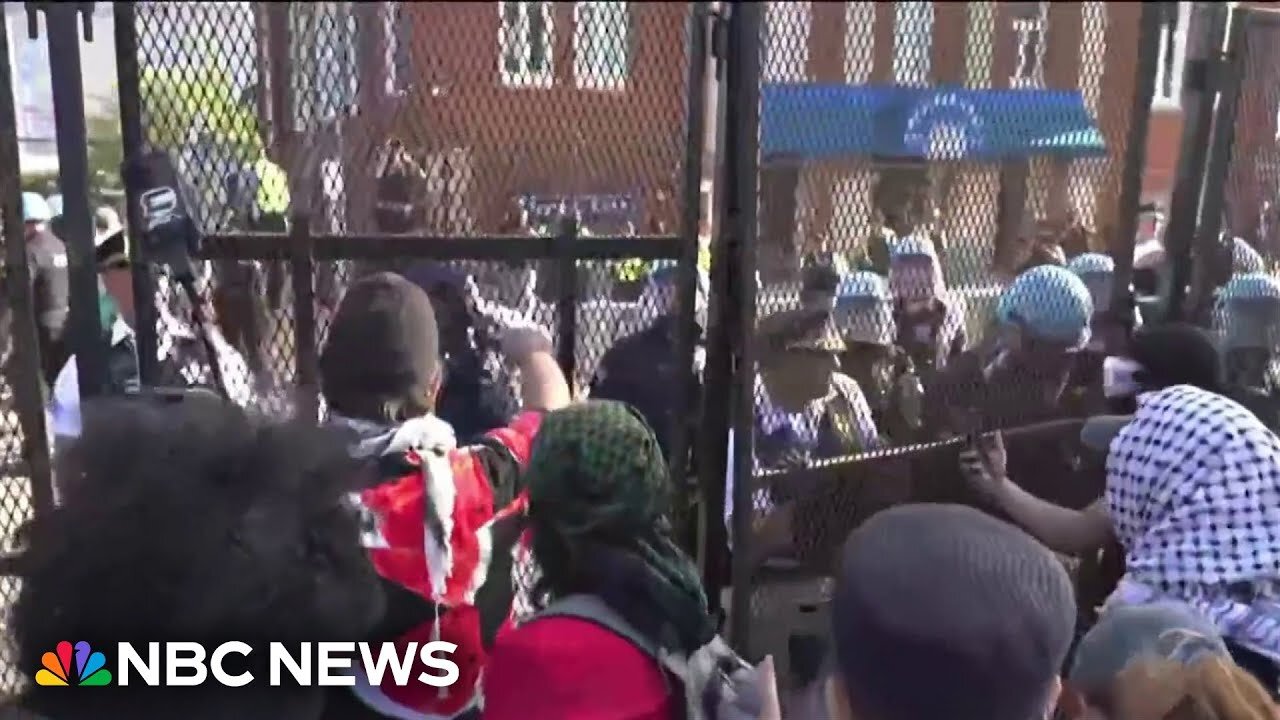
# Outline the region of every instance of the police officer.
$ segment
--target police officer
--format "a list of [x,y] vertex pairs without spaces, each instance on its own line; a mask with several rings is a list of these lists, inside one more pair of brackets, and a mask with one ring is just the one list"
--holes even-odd
[[[120,394],[137,391],[140,385],[136,338],[133,328],[135,306],[126,236],[122,228],[116,225],[95,236],[95,259],[99,273],[100,310],[104,335],[109,349],[107,360],[107,394]],[[162,304],[156,307],[159,318],[157,340],[160,379],[163,384],[178,387],[211,387],[213,381],[209,358],[197,330],[174,318]],[[71,356],[57,375],[49,410],[51,432],[57,437],[75,437],[79,435],[80,417],[78,376],[75,357]],[[243,407],[253,406],[257,401],[244,360],[226,341],[216,328],[209,329],[215,353],[230,400]]]
[[994,351],[987,357],[970,351],[957,358],[944,372],[926,381],[926,422],[934,436],[967,435],[974,432],[1058,419],[1067,416],[1062,407],[1063,393],[1075,363],[1075,353],[1089,343],[1093,306],[1089,290],[1080,278],[1065,268],[1044,264],[1020,274],[1002,294],[997,307],[994,330],[997,334]]
[[[644,315],[656,318],[644,329],[621,338],[602,356],[590,384],[590,398],[623,401],[636,408],[654,430],[664,455],[670,459],[670,442],[675,431],[692,427],[695,421],[688,411],[698,408],[701,395],[702,322],[698,326],[694,363],[688,364],[676,355],[676,341],[680,324],[675,302],[675,288],[678,275],[675,265],[661,267],[650,275],[639,304]],[[705,303],[707,279],[700,274],[696,312],[700,315]],[[694,393],[688,404],[680,403],[685,387],[691,387]]]
[[1221,338],[1221,345],[1228,387],[1249,388],[1268,397],[1276,397],[1280,384],[1280,374],[1276,371],[1275,349],[1280,339],[1280,282],[1265,273],[1248,273],[1235,276],[1224,285],[1219,293],[1214,313],[1214,325]]
[[24,232],[32,284],[32,295],[37,324],[37,336],[41,359],[43,380],[51,384],[69,354],[63,338],[69,311],[69,284],[67,255],[64,243],[50,230],[49,223],[53,216],[48,204],[39,194],[23,192]]
[[842,278],[837,293],[834,319],[846,345],[846,351],[840,355],[840,370],[857,382],[868,402],[880,434],[897,446],[925,440],[921,435],[923,388],[908,356],[895,343],[897,332],[893,314],[893,302],[885,279],[876,273],[863,271]]
[[879,448],[882,442],[870,407],[858,383],[838,370],[838,357],[847,349],[830,312],[800,309],[781,312],[761,319],[758,330],[760,346],[755,393],[755,448],[757,465],[763,470],[805,466],[814,461],[852,455]]
[[1094,313],[1091,323],[1091,337],[1087,345],[1077,353],[1073,373],[1066,393],[1068,401],[1078,406],[1080,413],[1100,413],[1105,403],[1103,392],[1103,360],[1110,354],[1120,351],[1127,343],[1130,332],[1142,325],[1141,311],[1135,307],[1132,322],[1112,308],[1115,262],[1109,255],[1089,252],[1077,255],[1068,262],[1067,269],[1075,274],[1085,283],[1093,303]]

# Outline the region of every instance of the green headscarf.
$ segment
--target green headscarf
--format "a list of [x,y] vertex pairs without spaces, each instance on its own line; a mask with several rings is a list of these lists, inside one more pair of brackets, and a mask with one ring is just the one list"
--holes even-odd
[[543,577],[539,592],[550,599],[575,591],[571,586],[585,574],[607,574],[604,569],[587,567],[586,557],[610,554],[624,560],[627,585],[636,584],[643,598],[662,619],[664,637],[652,639],[686,654],[708,642],[716,633],[696,566],[671,538],[669,518],[671,481],[654,433],[635,411],[621,402],[589,401],[550,413],[545,418],[534,441],[526,474],[534,555]]

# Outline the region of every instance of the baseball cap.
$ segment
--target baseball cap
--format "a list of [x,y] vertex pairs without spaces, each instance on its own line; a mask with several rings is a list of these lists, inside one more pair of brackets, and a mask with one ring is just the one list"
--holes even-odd
[[1187,606],[1171,602],[1147,605],[1119,606],[1107,610],[1079,642],[1068,678],[1075,688],[1085,693],[1104,691],[1125,668],[1134,661],[1146,658],[1190,663],[1209,654],[1230,658],[1228,650],[1214,625]]
[[356,395],[395,398],[410,392],[426,392],[439,371],[439,342],[435,315],[429,297],[422,289],[409,280],[395,273],[383,272],[367,276],[352,284],[341,301],[330,325],[327,340],[319,358],[320,381],[325,396],[338,412],[344,411],[333,398]]
[[878,513],[852,533],[845,545],[832,606],[832,625],[839,671],[856,711],[885,720],[933,720],[943,717],[1019,720],[1041,716],[1072,639],[1076,615],[1074,594],[1065,569],[1052,553],[1018,528],[967,506],[935,504],[904,505]]

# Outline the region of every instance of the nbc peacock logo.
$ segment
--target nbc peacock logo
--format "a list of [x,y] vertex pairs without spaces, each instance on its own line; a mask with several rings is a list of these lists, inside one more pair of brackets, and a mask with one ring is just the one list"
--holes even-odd
[[[73,644],[67,641],[62,641],[57,644],[55,651],[43,653],[42,666],[35,675],[36,684],[40,686],[106,686],[111,684],[113,680],[112,673],[107,669],[105,656],[100,652],[93,652],[88,642],[82,641]],[[74,658],[74,672],[72,664]]]

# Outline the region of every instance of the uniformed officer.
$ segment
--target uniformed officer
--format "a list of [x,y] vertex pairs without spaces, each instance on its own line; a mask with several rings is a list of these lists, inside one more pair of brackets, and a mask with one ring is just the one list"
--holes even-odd
[[926,422],[934,436],[967,435],[974,432],[1053,420],[1068,416],[1062,407],[1063,393],[1073,367],[1075,353],[1089,343],[1093,308],[1089,290],[1080,278],[1065,268],[1044,264],[1020,274],[1002,294],[997,307],[995,330],[998,334],[994,351],[987,357],[968,351],[954,361],[945,371],[926,383]]
[[[109,348],[107,362],[107,394],[120,394],[136,391],[140,386],[135,333],[132,326],[135,308],[126,236],[122,228],[117,225],[95,236],[95,259],[99,272],[100,306],[104,334]],[[157,351],[161,384],[179,387],[210,387],[213,381],[209,360],[203,343],[196,330],[173,317],[164,305],[156,306],[158,315]],[[57,437],[78,437],[80,424],[79,388],[76,361],[72,355],[63,366],[57,376],[49,409],[51,432]],[[257,400],[245,362],[214,327],[210,327],[209,332],[230,400],[244,407],[253,406]]]
[[53,216],[47,202],[39,194],[23,192],[24,231],[32,285],[32,296],[37,323],[37,336],[41,359],[43,380],[51,384],[68,355],[64,337],[69,310],[69,284],[67,255],[64,243],[50,230],[49,223]]
[[847,349],[830,312],[800,309],[781,312],[761,319],[758,330],[760,346],[755,393],[755,446],[757,467],[764,470],[803,466],[814,461],[852,455],[880,448],[881,441],[871,409],[862,391],[853,379],[838,371],[838,356]]
[[1214,315],[1215,330],[1219,333],[1228,386],[1252,389],[1273,398],[1280,387],[1280,373],[1276,369],[1275,350],[1280,340],[1280,282],[1266,273],[1248,273],[1235,276],[1223,286],[1218,295]]
[[885,278],[873,272],[863,271],[842,278],[837,293],[834,320],[845,342],[846,350],[840,357],[840,370],[857,382],[868,402],[880,434],[896,445],[921,441],[923,388],[907,354],[896,346],[897,330],[893,313],[893,301]]
[[[636,408],[654,430],[665,456],[669,457],[671,440],[677,428],[689,428],[696,421],[686,413],[698,407],[702,391],[701,373],[702,327],[699,321],[694,363],[685,366],[676,355],[676,342],[680,321],[675,304],[676,266],[659,267],[650,277],[639,304],[644,314],[655,319],[642,330],[620,338],[601,358],[590,384],[590,398],[623,401]],[[705,306],[707,278],[700,274],[697,305]],[[680,402],[686,387],[692,388],[694,394],[689,404]]]
[[1121,314],[1112,312],[1115,262],[1109,255],[1089,252],[1075,256],[1067,263],[1067,268],[1082,280],[1090,293],[1094,311],[1091,327],[1091,337],[1087,345],[1078,352],[1067,391],[1068,401],[1079,406],[1080,412],[1100,412],[1105,404],[1102,367],[1105,357],[1120,351],[1126,344],[1131,331],[1142,325],[1140,309],[1135,308],[1131,327]]

